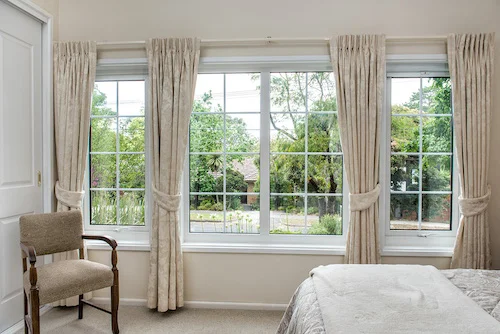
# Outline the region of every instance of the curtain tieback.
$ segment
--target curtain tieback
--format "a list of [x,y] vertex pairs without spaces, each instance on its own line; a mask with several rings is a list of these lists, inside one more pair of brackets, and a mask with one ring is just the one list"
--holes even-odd
[[349,201],[350,211],[362,211],[367,209],[373,204],[377,201],[380,193],[380,186],[379,184],[372,190],[368,192],[356,194],[349,193]]
[[486,194],[484,196],[475,198],[464,198],[460,195],[459,200],[460,211],[463,216],[469,217],[481,214],[487,209],[489,202],[491,194],[491,188],[489,184]]
[[169,195],[160,191],[152,184],[152,189],[153,197],[156,202],[160,207],[169,212],[175,212],[179,210],[180,204],[181,195],[180,194],[176,195]]
[[55,195],[57,200],[62,204],[71,208],[77,209],[81,209],[82,205],[82,201],[84,197],[85,191],[71,191],[61,188],[59,181],[57,181],[55,187]]

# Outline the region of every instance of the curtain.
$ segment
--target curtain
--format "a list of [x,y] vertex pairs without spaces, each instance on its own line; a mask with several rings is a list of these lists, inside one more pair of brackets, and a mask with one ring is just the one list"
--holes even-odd
[[[54,95],[54,116],[55,142],[57,169],[57,181],[55,187],[55,193],[57,201],[57,211],[81,210],[84,193],[83,189],[90,127],[90,114],[92,94],[95,80],[96,64],[96,42],[56,42],[53,47]],[[77,251],[54,254],[54,261],[77,259],[79,255]],[[71,306],[78,305],[78,297],[73,297],[55,303],[56,306]],[[85,296],[90,299],[90,294]]]
[[449,66],[452,84],[454,115],[454,129],[461,193],[459,200],[461,216],[451,264],[453,268],[489,269],[491,262],[488,217],[486,210],[490,199],[490,188],[487,181],[488,175],[490,140],[491,100],[491,82],[493,78],[494,56],[494,33],[489,34],[451,34],[448,38],[448,48]]
[[380,130],[385,74],[385,35],[360,35],[356,36],[348,35],[331,39],[331,58],[336,81],[338,120],[346,173],[350,192],[349,197],[350,212],[345,259],[345,263],[364,264],[380,263],[380,258],[378,232],[378,220],[379,216],[378,199],[380,191],[379,177]]
[[155,308],[162,313],[184,305],[183,288],[183,262],[180,244],[180,229],[178,216],[180,201],[180,184],[188,140],[189,123],[193,104],[200,50],[200,41],[195,38],[169,38],[167,39],[150,39],[147,44],[148,65],[150,78],[149,82],[148,103],[152,116],[150,131],[152,147],[152,174],[153,212],[151,236],[150,268],[148,290],[148,308]]

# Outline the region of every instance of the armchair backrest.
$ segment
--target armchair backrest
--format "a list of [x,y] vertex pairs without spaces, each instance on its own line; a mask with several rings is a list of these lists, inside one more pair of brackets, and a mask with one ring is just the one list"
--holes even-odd
[[[37,255],[44,255],[73,250],[83,248],[83,241],[82,237],[83,231],[83,220],[81,210],[71,210],[71,211],[51,213],[24,215],[20,217],[20,241],[34,247]],[[25,257],[23,252],[23,258]]]

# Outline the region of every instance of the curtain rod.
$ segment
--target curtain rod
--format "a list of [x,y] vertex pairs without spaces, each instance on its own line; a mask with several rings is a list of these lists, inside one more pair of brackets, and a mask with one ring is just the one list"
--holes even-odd
[[[206,47],[210,46],[214,47],[260,45],[266,45],[289,44],[298,45],[325,44],[329,42],[330,38],[322,37],[324,38],[276,38],[269,37],[265,38],[232,39],[201,39],[201,45]],[[427,42],[431,41],[442,42],[446,41],[447,36],[387,36],[386,39],[389,42],[397,42],[401,43],[408,42]],[[145,41],[105,41],[101,42],[97,42],[97,46],[108,47],[118,46],[123,47],[135,47],[137,48],[145,46]]]

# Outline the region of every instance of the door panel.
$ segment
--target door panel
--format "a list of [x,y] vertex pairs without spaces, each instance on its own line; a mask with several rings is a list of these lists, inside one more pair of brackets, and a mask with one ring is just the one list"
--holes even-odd
[[42,187],[38,183],[38,172],[42,170],[42,130],[41,67],[42,24],[30,16],[0,0],[0,332],[15,324],[23,318],[23,301],[21,252],[19,246],[19,217],[25,214],[43,212]]

